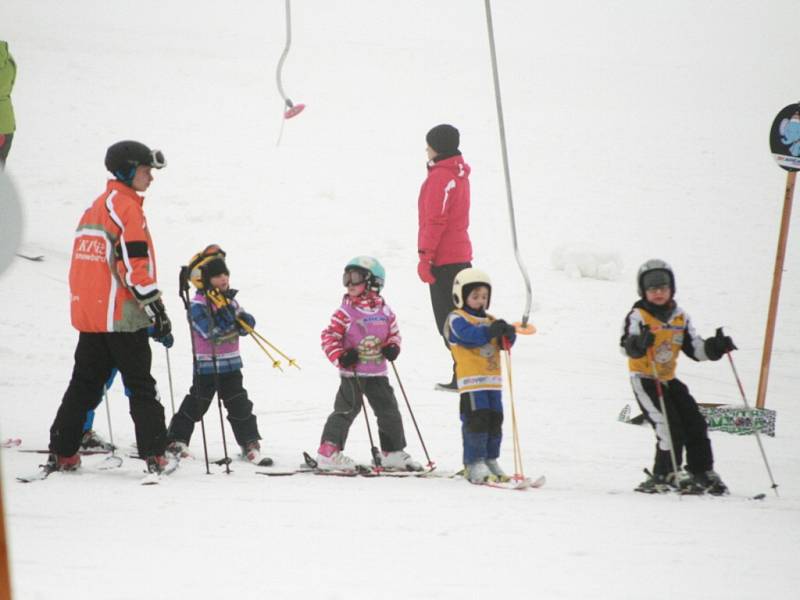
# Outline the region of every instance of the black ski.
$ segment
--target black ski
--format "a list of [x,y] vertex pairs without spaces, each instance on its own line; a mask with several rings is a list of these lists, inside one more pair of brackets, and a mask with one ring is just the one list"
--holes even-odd
[[41,262],[45,259],[43,255],[39,255],[35,256],[22,254],[20,253],[16,253],[16,256],[23,258],[27,260],[37,262]]

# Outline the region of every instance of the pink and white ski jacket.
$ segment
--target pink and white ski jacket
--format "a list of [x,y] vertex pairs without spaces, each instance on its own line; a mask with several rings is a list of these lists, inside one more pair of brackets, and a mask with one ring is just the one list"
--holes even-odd
[[333,313],[329,324],[321,333],[322,348],[328,358],[335,366],[339,367],[340,375],[346,377],[353,377],[353,370],[342,368],[338,360],[346,350],[353,348],[359,351],[359,360],[356,364],[356,373],[360,376],[387,376],[386,360],[381,351],[383,347],[392,344],[400,346],[401,338],[395,315],[379,294],[371,290],[354,299],[345,293],[341,306]]
[[431,261],[434,266],[472,261],[472,247],[468,233],[470,200],[470,186],[468,178],[471,170],[460,154],[435,162],[428,162],[428,176],[421,187],[418,203],[419,224],[418,237],[418,249],[420,257]]

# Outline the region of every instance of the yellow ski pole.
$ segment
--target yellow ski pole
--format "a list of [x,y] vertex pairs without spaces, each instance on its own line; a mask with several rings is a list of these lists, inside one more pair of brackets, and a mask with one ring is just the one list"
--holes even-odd
[[248,332],[258,338],[266,344],[282,357],[287,360],[289,365],[295,367],[298,369],[302,368],[297,364],[296,359],[291,358],[282,351],[268,340],[264,336],[254,329],[250,328]]
[[515,472],[513,478],[518,481],[522,481],[525,479],[522,461],[522,456],[517,423],[514,398],[513,389],[513,379],[512,374],[510,345],[508,339],[503,336],[502,343],[505,354],[510,403],[512,416],[512,435]]
[[239,318],[237,318],[237,323],[246,331],[251,334],[251,337],[254,341],[273,363],[273,368],[278,368],[282,373],[283,371],[280,361],[276,359],[267,349],[261,342],[255,334],[255,330],[251,327],[246,322]]

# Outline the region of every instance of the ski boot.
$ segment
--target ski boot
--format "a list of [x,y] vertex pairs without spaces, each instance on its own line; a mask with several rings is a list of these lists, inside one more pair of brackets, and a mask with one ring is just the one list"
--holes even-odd
[[497,478],[492,473],[484,460],[480,460],[473,463],[465,465],[465,477],[470,483],[477,484],[481,484],[486,482],[497,481]]
[[658,474],[653,474],[647,469],[643,469],[648,478],[633,489],[637,492],[649,494],[662,494],[670,492],[671,485],[668,481],[669,476]]
[[270,466],[273,464],[273,460],[268,457],[262,457],[260,450],[261,450],[260,444],[258,440],[248,442],[242,449],[242,455],[244,459],[253,464],[259,466]]
[[485,462],[491,473],[496,477],[497,481],[503,482],[507,482],[511,480],[511,477],[506,474],[503,470],[498,463],[497,459],[487,459]]
[[323,442],[319,447],[316,459],[318,469],[324,471],[339,471],[354,472],[358,469],[355,461],[341,452],[336,444],[329,442]]
[[408,471],[422,471],[423,469],[422,465],[416,461],[414,461],[408,453],[402,450],[397,451],[383,451],[382,454],[381,466],[387,470]]
[[194,458],[193,454],[189,450],[187,444],[181,441],[173,440],[168,443],[166,447],[166,452],[179,459]]
[[81,459],[79,454],[77,453],[71,456],[63,456],[52,453],[48,456],[48,460],[44,468],[50,471],[60,471],[64,472],[75,471],[81,466]]
[[713,469],[702,473],[694,475],[694,479],[697,485],[703,488],[706,493],[716,496],[727,495],[729,494],[729,490],[720,477]]
[[80,448],[83,450],[90,450],[113,451],[114,446],[102,438],[96,431],[89,429],[83,433],[80,444]]

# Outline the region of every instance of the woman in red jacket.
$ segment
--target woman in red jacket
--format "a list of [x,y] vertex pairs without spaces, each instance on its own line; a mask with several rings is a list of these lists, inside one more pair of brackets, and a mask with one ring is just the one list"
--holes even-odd
[[[441,124],[431,129],[426,135],[428,163],[428,175],[421,188],[418,203],[419,224],[418,241],[419,264],[418,275],[423,282],[429,284],[432,306],[438,331],[447,346],[447,341],[443,334],[443,329],[447,315],[453,310],[452,287],[455,276],[460,270],[471,267],[472,248],[468,233],[470,197],[469,177],[470,167],[465,163],[459,150],[460,136],[456,128],[448,124]],[[457,392],[454,364],[450,383],[437,384],[437,388]]]

